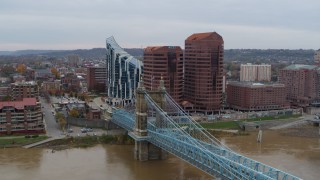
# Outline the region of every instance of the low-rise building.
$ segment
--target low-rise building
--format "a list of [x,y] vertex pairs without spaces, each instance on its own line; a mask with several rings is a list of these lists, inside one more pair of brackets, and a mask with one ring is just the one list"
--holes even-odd
[[61,82],[60,80],[57,80],[53,81],[46,81],[42,83],[42,87],[44,91],[54,90],[55,91],[60,90]]
[[26,133],[42,133],[45,131],[43,119],[43,115],[41,109],[41,105],[39,101],[38,103],[36,98],[24,98],[20,101],[12,101],[0,102],[0,133],[3,134]]
[[227,86],[227,102],[229,106],[234,109],[248,111],[261,111],[270,110],[283,109],[290,108],[290,104],[286,101],[286,89],[284,84],[267,84],[247,82],[229,82]]
[[62,88],[65,88],[63,89],[71,91],[75,92],[79,92],[81,90],[80,85],[80,80],[76,74],[68,73],[70,74],[62,75],[61,78],[61,82]]
[[39,89],[37,83],[34,81],[29,81],[27,82],[19,82],[11,83],[11,94],[12,100],[23,100],[23,98],[36,98],[38,101],[39,95]]
[[98,109],[92,109],[90,108],[88,113],[87,116],[88,120],[101,119],[101,111]]

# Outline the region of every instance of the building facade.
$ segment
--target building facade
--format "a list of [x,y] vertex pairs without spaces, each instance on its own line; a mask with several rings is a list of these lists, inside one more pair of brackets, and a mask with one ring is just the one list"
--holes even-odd
[[88,67],[87,70],[87,89],[88,91],[105,92],[106,84],[106,68],[104,67]]
[[227,103],[229,107],[234,109],[246,111],[259,111],[274,110],[290,108],[290,105],[286,99],[286,94],[287,92],[284,84],[267,84],[247,82],[229,82],[227,86]]
[[26,82],[21,82],[11,83],[11,96],[12,100],[19,101],[23,100],[23,98],[36,98],[38,101],[39,95],[39,88],[36,82],[34,81],[30,81]]
[[20,101],[12,101],[0,102],[0,133],[3,134],[26,133],[43,133],[45,130],[43,120],[43,115],[41,109],[41,105],[36,98],[24,98]]
[[[142,73],[142,67],[143,65],[141,61],[135,58],[122,49],[117,43],[113,37],[106,38],[106,73],[107,71],[106,77],[107,81],[106,82],[106,89],[108,98],[114,98],[121,99],[122,103],[127,103],[131,102],[134,98],[136,89]],[[108,99],[108,102],[113,100]]]
[[241,64],[240,69],[240,81],[271,81],[271,65],[265,64],[258,65],[256,64],[246,63],[248,64]]
[[318,100],[320,96],[319,89],[319,71],[317,66],[293,64],[279,71],[279,83],[285,84],[287,92],[287,98],[292,105],[301,107],[305,107]]
[[68,91],[79,92],[81,90],[80,83],[80,79],[76,74],[72,73],[69,73],[65,75],[61,75],[61,86],[64,90]]
[[143,79],[145,88],[150,91],[158,88],[162,76],[165,86],[167,91],[173,98],[176,102],[180,103],[182,99],[183,93],[183,52],[181,48],[177,46],[157,46],[153,47],[148,47],[144,49],[144,60],[143,58],[144,70]]
[[10,97],[10,93],[11,93],[10,87],[6,86],[2,86],[2,88],[0,85],[0,101],[4,101]]
[[52,81],[46,81],[42,83],[42,86],[43,90],[47,92],[51,90],[55,91],[59,91],[60,89],[61,84],[61,80],[56,80]]
[[[188,37],[185,41],[184,84],[184,96],[185,94],[183,105],[186,110],[190,111],[194,111],[206,113],[211,113],[216,112],[220,110],[222,105],[223,72],[223,63],[224,43],[223,39],[220,35],[215,32],[210,32],[208,33],[200,33],[194,34]],[[188,104],[188,107],[184,106]]]

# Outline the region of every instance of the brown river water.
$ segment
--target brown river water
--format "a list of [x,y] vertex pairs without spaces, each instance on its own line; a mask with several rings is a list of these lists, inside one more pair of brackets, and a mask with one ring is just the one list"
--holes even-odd
[[[129,145],[98,145],[90,148],[76,148],[58,151],[52,153],[51,150],[38,148],[31,149],[13,148],[0,149],[0,180],[63,180],[145,180],[186,179],[190,180],[207,179],[212,179],[208,175],[179,159],[171,155],[167,160],[162,160],[143,162],[133,160],[133,146]],[[267,131],[263,133],[262,144],[256,143],[257,132],[246,136],[228,137],[220,139],[232,149],[251,158],[291,173],[307,180],[316,180],[320,179],[320,138],[306,138],[282,136],[275,132]]]

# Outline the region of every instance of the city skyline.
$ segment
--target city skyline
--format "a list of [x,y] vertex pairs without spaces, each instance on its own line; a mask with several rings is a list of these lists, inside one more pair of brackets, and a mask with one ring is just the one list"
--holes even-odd
[[184,47],[184,38],[195,32],[210,32],[215,31],[223,36],[225,41],[225,49],[319,49],[320,31],[319,33],[320,23],[316,21],[320,14],[317,9],[320,5],[320,2],[313,0],[303,1],[291,1],[287,0],[279,1],[272,0],[267,2],[245,0],[240,2],[231,0],[221,2],[205,0],[196,3],[189,1],[178,0],[174,1],[146,1],[112,0],[104,1],[100,0],[90,1],[79,0],[67,1],[56,0],[42,1],[29,0],[25,1],[13,0],[3,0],[0,6],[0,23],[4,25],[0,31],[0,51],[30,49],[87,49],[105,46],[105,39],[112,35],[117,38],[122,47],[129,48],[138,48],[150,46],[173,45]]

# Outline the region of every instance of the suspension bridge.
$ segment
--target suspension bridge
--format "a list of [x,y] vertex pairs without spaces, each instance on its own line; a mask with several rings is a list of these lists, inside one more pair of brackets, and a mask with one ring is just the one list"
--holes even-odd
[[135,110],[118,109],[114,109],[112,113],[112,122],[127,130],[129,135],[135,140],[135,159],[143,161],[156,158],[161,159],[166,158],[167,151],[168,152],[178,157],[215,178],[226,179],[269,180],[273,179],[282,180],[300,180],[300,178],[280,170],[251,159],[237,153],[233,151],[223,144],[195,121],[166,93],[163,82],[160,82],[160,88],[156,91],[146,91],[143,86],[143,82],[141,81],[136,91],[136,99]]

